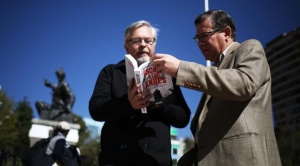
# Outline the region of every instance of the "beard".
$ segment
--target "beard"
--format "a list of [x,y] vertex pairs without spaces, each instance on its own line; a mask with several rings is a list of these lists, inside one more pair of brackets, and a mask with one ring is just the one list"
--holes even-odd
[[150,61],[150,57],[148,56],[144,56],[142,57],[141,57],[137,59],[136,60],[139,66],[145,62]]

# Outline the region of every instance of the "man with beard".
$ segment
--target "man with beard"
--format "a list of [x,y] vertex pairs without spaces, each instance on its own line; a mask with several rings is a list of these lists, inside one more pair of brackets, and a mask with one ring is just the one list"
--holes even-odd
[[[96,82],[94,90],[89,103],[89,111],[92,118],[97,121],[105,121],[104,125],[102,129],[101,138],[101,152],[99,156],[99,166],[168,166],[172,165],[171,152],[171,148],[170,127],[184,128],[189,123],[190,111],[184,99],[180,88],[174,84],[177,80],[173,80],[175,97],[175,102],[160,106],[160,107],[148,110],[146,114],[141,114],[141,108],[149,106],[149,100],[152,96],[149,89],[138,93],[139,85],[135,83],[133,78],[128,86],[127,83],[125,64],[124,59],[118,63],[105,66],[101,71]],[[142,20],[131,24],[125,31],[124,40],[124,46],[127,53],[132,55],[137,60],[139,65],[149,60],[154,55],[157,38],[157,33],[158,29],[154,28],[149,22]]]

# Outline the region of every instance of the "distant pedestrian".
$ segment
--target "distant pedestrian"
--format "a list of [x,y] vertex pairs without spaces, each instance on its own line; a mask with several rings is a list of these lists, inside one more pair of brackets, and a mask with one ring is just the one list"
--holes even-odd
[[47,155],[51,155],[54,161],[60,166],[65,166],[66,161],[65,154],[67,149],[66,146],[66,138],[69,132],[70,128],[70,126],[68,122],[63,121],[61,122],[60,122],[58,126],[54,129],[53,136],[50,141],[47,148],[46,153]]

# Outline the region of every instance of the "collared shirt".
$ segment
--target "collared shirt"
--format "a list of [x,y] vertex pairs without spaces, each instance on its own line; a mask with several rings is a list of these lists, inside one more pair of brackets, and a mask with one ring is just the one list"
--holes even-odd
[[[232,42],[223,52],[219,57],[219,61],[222,61],[223,57],[224,57],[225,57],[228,50],[234,42]],[[223,53],[223,56],[222,55]]]

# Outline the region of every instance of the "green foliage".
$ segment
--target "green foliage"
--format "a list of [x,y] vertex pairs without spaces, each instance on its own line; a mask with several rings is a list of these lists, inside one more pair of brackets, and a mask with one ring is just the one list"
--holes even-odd
[[82,165],[97,166],[98,166],[98,156],[100,152],[100,142],[96,139],[92,139],[80,147],[80,149],[82,157]]
[[185,147],[184,153],[188,151],[194,147],[194,142],[193,138],[187,137],[184,139],[184,143],[186,144],[186,149]]
[[14,151],[15,143],[17,140],[19,135],[18,132],[16,128],[17,118],[14,113],[13,110],[14,102],[8,98],[4,92],[0,90],[0,140],[0,165],[2,165],[7,158],[7,156],[13,155]]
[[86,140],[89,136],[90,134],[86,126],[84,121],[83,121],[82,117],[79,116],[74,114],[74,123],[78,124],[80,125],[79,134],[79,139],[77,145],[79,147],[84,144],[84,140]]
[[16,128],[17,117],[14,114],[13,110],[14,102],[8,98],[4,92],[2,91],[0,91],[0,136],[0,148],[3,149],[7,149],[8,151],[12,151],[14,147],[16,141],[18,137],[18,132]]
[[79,132],[79,140],[77,144],[77,145],[79,148],[80,149],[82,162],[81,165],[96,166],[98,166],[98,157],[100,149],[100,141],[99,143],[98,139],[94,139],[87,141],[89,137],[90,133],[83,120],[82,117],[75,115],[75,122],[73,122],[78,124],[81,126]]
[[30,145],[29,135],[29,131],[31,127],[31,120],[33,117],[33,110],[30,105],[29,100],[28,102],[26,98],[24,98],[24,100],[20,102],[19,101],[15,110],[15,115],[17,116],[18,120],[16,124],[17,129],[19,136],[16,142],[15,147],[15,151],[14,156],[20,158],[22,158],[25,153],[28,149]]

